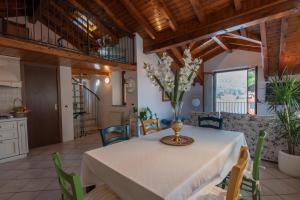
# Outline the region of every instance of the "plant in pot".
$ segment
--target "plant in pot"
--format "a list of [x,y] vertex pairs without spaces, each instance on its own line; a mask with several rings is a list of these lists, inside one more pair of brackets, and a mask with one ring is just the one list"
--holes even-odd
[[198,71],[199,66],[203,61],[199,58],[193,59],[189,48],[184,50],[183,57],[183,66],[173,72],[171,69],[173,59],[165,53],[164,53],[157,67],[154,67],[150,64],[144,62],[144,68],[146,71],[148,77],[156,87],[158,85],[162,92],[164,92],[170,101],[172,107],[173,115],[173,121],[171,127],[174,131],[174,135],[170,138],[174,143],[175,145],[178,144],[180,145],[184,143],[183,140],[181,140],[185,138],[180,136],[180,130],[182,129],[183,125],[180,119],[181,110],[183,105],[183,99],[185,92],[190,90]]
[[284,73],[282,77],[277,76],[272,79],[270,85],[270,93],[268,97],[269,109],[275,112],[277,117],[277,130],[280,137],[284,137],[287,142],[287,151],[280,150],[278,156],[278,161],[279,169],[283,172],[291,176],[300,177],[300,153],[295,150],[300,141],[300,120],[297,115],[297,111],[299,111],[300,105],[300,85],[295,78],[291,76],[286,73]]

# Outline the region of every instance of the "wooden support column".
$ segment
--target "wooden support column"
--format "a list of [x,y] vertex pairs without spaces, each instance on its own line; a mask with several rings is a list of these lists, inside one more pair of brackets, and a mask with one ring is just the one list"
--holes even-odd
[[268,56],[267,39],[266,32],[267,31],[266,28],[266,24],[265,22],[260,24],[261,41],[261,47],[262,51],[261,52],[262,60],[264,75],[265,79],[267,79],[269,74],[269,70],[268,61],[269,61]]

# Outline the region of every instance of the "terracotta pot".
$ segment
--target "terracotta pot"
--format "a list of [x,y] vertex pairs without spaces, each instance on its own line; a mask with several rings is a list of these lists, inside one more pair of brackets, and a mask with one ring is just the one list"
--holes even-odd
[[287,153],[288,152],[280,151],[279,150],[278,159],[278,164],[280,171],[281,171],[286,174],[295,177],[300,177],[300,154],[296,155],[292,155]]

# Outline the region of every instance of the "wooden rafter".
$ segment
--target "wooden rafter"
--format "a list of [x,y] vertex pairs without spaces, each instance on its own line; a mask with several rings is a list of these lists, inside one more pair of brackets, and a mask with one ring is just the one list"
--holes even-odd
[[245,29],[240,29],[240,32],[241,36],[246,37],[247,37],[247,30]]
[[204,22],[205,20],[205,14],[203,8],[203,6],[202,6],[200,1],[198,0],[189,0],[193,8],[194,12],[196,15],[199,22]]
[[101,7],[110,18],[122,29],[128,32],[129,32],[129,31],[122,21],[115,16],[115,15],[109,7],[101,0],[95,0],[96,4]]
[[240,11],[242,9],[242,5],[241,0],[233,0],[234,2],[235,9],[236,11]]
[[259,44],[255,42],[252,42],[248,40],[244,40],[243,38],[235,38],[229,37],[225,35],[220,37],[222,37],[222,38],[228,45],[233,44],[243,46],[253,46],[261,48],[259,47],[261,47],[261,43]]
[[148,22],[137,9],[133,3],[129,0],[121,0],[121,1],[126,8],[134,19],[139,23],[150,37],[152,40],[156,39],[156,35],[155,32],[152,27]]
[[232,38],[235,38],[248,41],[253,43],[257,43],[255,44],[261,45],[261,41],[260,41],[246,37],[230,33],[228,33],[224,36],[228,36]]
[[201,52],[206,49],[210,46],[214,44],[214,40],[213,39],[209,39],[207,40],[203,43],[200,45],[199,45],[190,52],[195,56]]
[[281,26],[280,41],[280,45],[279,62],[279,69],[278,71],[280,77],[282,75],[284,71],[286,66],[285,59],[285,55],[286,41],[288,30],[288,19],[287,17],[283,17],[281,21]]
[[232,43],[233,44],[229,44],[230,48],[232,49],[236,49],[248,51],[259,52],[261,52],[261,47],[257,46],[253,46],[249,45],[250,46],[245,45],[241,45]]
[[184,62],[182,58],[182,53],[178,48],[174,47],[175,48],[171,48],[170,50],[176,59],[179,64],[182,65],[184,64]]
[[197,72],[197,77],[196,77],[199,81],[202,86],[204,82],[204,63],[203,61],[199,67],[198,71]]
[[267,41],[266,24],[265,22],[260,24],[261,43],[261,47],[262,51],[261,51],[264,74],[265,78],[267,78],[269,74],[268,57],[268,52]]
[[272,20],[281,18],[289,15],[293,13],[298,13],[300,6],[300,0],[295,0],[291,1],[285,0],[277,0],[270,3],[261,5],[254,8],[241,13],[228,12],[228,9],[222,10],[218,12],[223,14],[219,16],[217,15],[209,16],[206,21],[209,21],[204,24],[196,26],[196,24],[192,22],[188,23],[182,25],[181,31],[173,32],[166,31],[160,34],[156,41],[145,41],[144,49],[146,53],[147,52],[163,51],[164,49],[168,49],[175,46],[181,46],[191,42],[203,39],[214,36],[220,35],[241,29],[241,28],[245,28],[262,23],[268,20]]
[[161,9],[161,11],[168,20],[169,25],[170,27],[173,31],[177,31],[178,27],[178,25],[173,15],[170,11],[166,4],[165,4],[164,0],[156,0],[159,8]]
[[224,52],[224,49],[222,47],[218,46],[208,51],[204,54],[199,57],[202,58],[204,62],[218,55],[219,55],[219,54]]
[[221,47],[226,51],[230,51],[230,48],[229,48],[225,45],[223,41],[220,41],[222,40],[218,37],[215,36],[211,38]]

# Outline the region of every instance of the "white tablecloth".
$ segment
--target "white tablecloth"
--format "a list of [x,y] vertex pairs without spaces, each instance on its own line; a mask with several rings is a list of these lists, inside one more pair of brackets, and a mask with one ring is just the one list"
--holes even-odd
[[186,146],[170,146],[160,143],[159,140],[162,136],[173,134],[171,129],[164,130],[157,133],[153,133],[148,135],[89,151],[84,154],[82,164],[81,178],[84,186],[106,183],[124,200],[182,200],[191,199],[202,188],[211,183],[219,183],[228,173],[237,161],[239,155],[240,147],[247,145],[243,133],[188,126],[184,126],[180,134],[193,137],[195,141],[192,145]]

